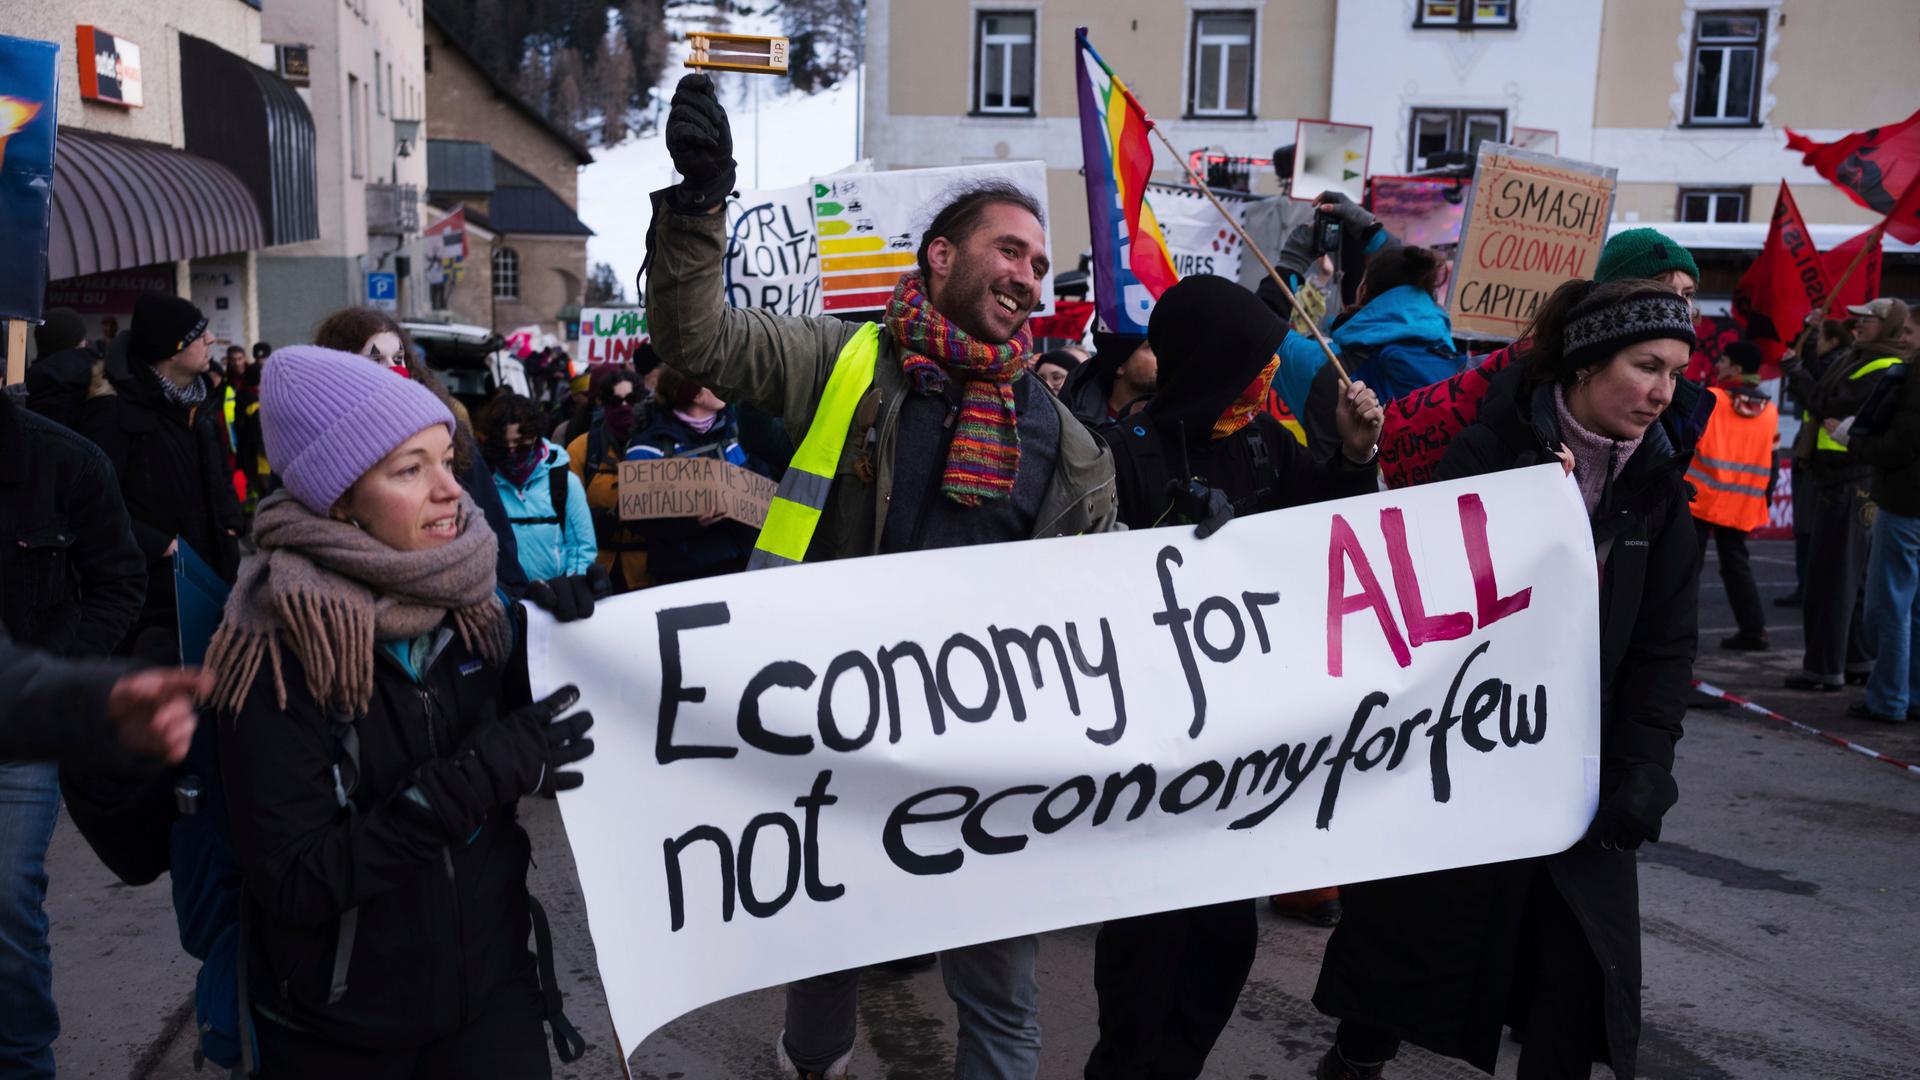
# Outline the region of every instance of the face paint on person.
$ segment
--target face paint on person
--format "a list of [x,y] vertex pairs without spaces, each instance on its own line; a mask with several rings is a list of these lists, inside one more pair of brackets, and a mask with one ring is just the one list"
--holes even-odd
[[408,439],[360,477],[335,506],[333,517],[354,523],[373,538],[398,551],[431,550],[451,542],[459,533],[462,490],[452,471],[453,456],[451,436],[446,426],[437,424]]
[[398,335],[390,331],[382,331],[369,339],[363,348],[362,354],[374,362],[382,364],[403,377],[412,377],[407,367],[404,348]]
[[1691,347],[1684,341],[1664,338],[1630,345],[1602,364],[1586,370],[1566,392],[1567,408],[1580,423],[1590,431],[1618,440],[1639,439],[1671,403],[1675,387],[1691,358]]

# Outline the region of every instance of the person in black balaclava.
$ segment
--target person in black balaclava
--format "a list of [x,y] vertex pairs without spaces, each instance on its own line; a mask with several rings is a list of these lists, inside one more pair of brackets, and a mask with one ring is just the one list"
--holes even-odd
[[[1277,364],[1275,355],[1287,323],[1245,288],[1224,278],[1202,274],[1184,279],[1162,295],[1151,318],[1149,340],[1158,359],[1161,390],[1138,412],[1101,432],[1115,452],[1122,521],[1134,528],[1198,521],[1203,539],[1232,517],[1376,491],[1376,444],[1385,413],[1372,392],[1356,381],[1340,396],[1334,415],[1343,453],[1319,465],[1285,428],[1260,408]],[[1201,1076],[1208,1054],[1230,1017],[1253,960],[1258,932],[1253,899],[1107,922],[1096,938],[1094,979],[1099,1003],[1099,1038],[1084,1071],[1088,1080],[1128,1077],[1189,1078]]]

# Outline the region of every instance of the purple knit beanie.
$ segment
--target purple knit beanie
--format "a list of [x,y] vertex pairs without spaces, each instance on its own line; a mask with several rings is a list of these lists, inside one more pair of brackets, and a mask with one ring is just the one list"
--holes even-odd
[[263,366],[260,387],[260,421],[268,462],[288,490],[310,511],[324,516],[363,474],[419,432],[438,424],[453,429],[455,421],[448,409],[429,389],[363,357],[310,344],[283,348],[272,353]]

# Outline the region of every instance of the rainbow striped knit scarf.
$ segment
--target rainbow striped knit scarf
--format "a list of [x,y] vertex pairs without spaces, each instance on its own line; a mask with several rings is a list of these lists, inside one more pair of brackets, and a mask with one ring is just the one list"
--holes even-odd
[[1013,380],[1025,370],[1025,356],[1031,349],[1030,333],[1024,325],[1008,342],[996,346],[981,342],[955,326],[928,303],[918,273],[903,274],[885,312],[884,323],[902,352],[902,371],[919,392],[944,393],[951,378],[963,380],[962,396],[942,480],[942,491],[961,506],[975,507],[990,499],[1009,497],[1014,487],[1020,458]]

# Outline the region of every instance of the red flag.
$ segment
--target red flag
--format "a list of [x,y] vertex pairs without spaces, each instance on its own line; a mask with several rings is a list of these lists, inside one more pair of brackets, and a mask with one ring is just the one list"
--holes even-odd
[[1735,287],[1732,308],[1734,319],[1744,328],[1747,338],[1759,348],[1764,362],[1776,362],[1787,351],[1802,328],[1806,315],[1823,300],[1830,288],[1825,269],[1786,183],[1782,181],[1768,236],[1760,254]]
[[[1860,206],[1889,215],[1920,178],[1920,111],[1899,123],[1850,134],[1832,143],[1818,143],[1787,129],[1787,149],[1803,154],[1803,162],[1849,194]],[[1890,225],[1889,231],[1906,243],[1920,243],[1920,219],[1910,215],[1907,221]]]
[[1820,255],[1828,280],[1838,286],[1844,274],[1863,247],[1867,249],[1859,264],[1834,298],[1829,308],[1830,313],[1843,310],[1846,306],[1863,304],[1880,295],[1882,256],[1880,237],[1881,230],[1875,226]]
[[1903,242],[1911,244],[1920,243],[1920,178],[1916,178],[1915,182],[1909,184],[1886,220],[1886,230]]

